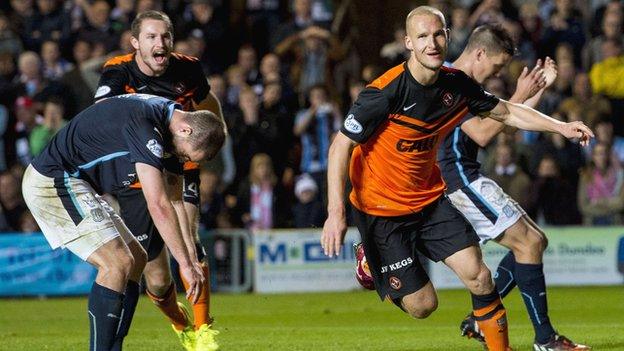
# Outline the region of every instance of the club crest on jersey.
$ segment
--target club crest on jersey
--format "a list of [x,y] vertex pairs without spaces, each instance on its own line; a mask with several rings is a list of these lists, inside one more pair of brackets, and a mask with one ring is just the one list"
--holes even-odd
[[353,114],[349,114],[345,120],[344,122],[344,126],[346,130],[352,133],[357,134],[362,133],[363,129],[362,125],[355,119]]
[[402,283],[400,279],[396,277],[392,276],[389,279],[389,283],[391,288],[395,290],[399,290],[402,286]]
[[183,82],[179,82],[175,84],[173,88],[176,93],[178,94],[182,94],[186,89],[186,87],[184,83]]
[[453,96],[451,93],[447,92],[443,94],[442,98],[442,102],[443,102],[445,106],[450,107],[453,103]]
[[161,158],[163,157],[163,147],[154,139],[150,139],[146,145],[146,146],[156,157]]

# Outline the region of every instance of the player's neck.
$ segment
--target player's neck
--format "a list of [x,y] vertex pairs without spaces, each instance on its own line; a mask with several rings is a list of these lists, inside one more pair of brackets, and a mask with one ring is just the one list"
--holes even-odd
[[410,73],[415,80],[423,86],[427,86],[435,83],[438,77],[439,73],[439,69],[432,70],[424,66],[417,61],[414,57],[410,57],[410,58],[407,62],[407,67]]
[[453,64],[453,68],[460,70],[466,74],[466,75],[474,80],[472,66],[473,59],[464,51],[452,64]]

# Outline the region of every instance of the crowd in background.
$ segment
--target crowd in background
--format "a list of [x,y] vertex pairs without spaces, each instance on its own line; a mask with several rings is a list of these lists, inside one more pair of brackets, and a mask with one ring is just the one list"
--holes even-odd
[[[27,164],[71,117],[91,104],[103,64],[110,56],[132,52],[130,25],[136,13],[153,9],[167,12],[175,24],[175,51],[200,58],[213,92],[220,99],[230,135],[226,146],[216,159],[202,166],[201,175],[201,224],[204,229],[241,227],[255,229],[322,226],[325,218],[327,154],[334,133],[339,130],[346,112],[364,86],[386,70],[409,57],[404,45],[404,20],[397,21],[395,31],[375,58],[362,57],[350,39],[336,29],[358,2],[322,0],[186,0],[11,0],[0,4],[0,231],[35,231],[39,229],[21,198],[21,175]],[[448,61],[458,58],[472,29],[484,23],[500,23],[517,40],[518,54],[501,75],[485,82],[485,89],[504,99],[514,92],[516,79],[525,65],[532,67],[538,58],[553,57],[558,65],[558,79],[544,95],[537,110],[564,121],[582,120],[596,132],[596,139],[586,149],[557,135],[518,131],[504,133],[480,154],[484,173],[498,182],[541,225],[621,225],[624,212],[624,72],[623,31],[624,5],[623,1],[518,0],[431,0],[427,2],[443,11],[451,28]],[[361,18],[350,25],[365,25],[367,18]]]

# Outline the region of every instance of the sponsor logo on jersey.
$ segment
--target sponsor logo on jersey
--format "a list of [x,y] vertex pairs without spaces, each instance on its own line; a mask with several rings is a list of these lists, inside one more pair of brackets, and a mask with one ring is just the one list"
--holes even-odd
[[389,271],[394,271],[401,268],[405,267],[413,263],[413,260],[410,256],[406,258],[392,264],[384,266],[381,267],[381,273],[385,273]]
[[356,120],[353,114],[349,114],[345,120],[344,122],[344,126],[346,130],[354,134],[358,134],[362,132],[363,128],[361,124]]
[[163,158],[163,147],[154,139],[150,139],[146,145],[146,146],[155,156],[159,158]]
[[403,111],[407,111],[416,105],[418,103],[414,103],[408,106],[404,106],[403,108]]
[[396,145],[397,151],[402,152],[412,152],[416,151],[418,152],[429,151],[433,149],[436,145],[438,140],[438,135],[433,135],[433,136],[421,139],[413,140],[403,139],[399,139]]
[[100,86],[96,91],[94,98],[98,98],[104,96],[109,93],[111,92],[111,88],[109,86],[103,85],[105,86]]
[[147,239],[148,239],[148,235],[144,233],[144,234],[137,235],[136,238],[139,241],[143,241]]

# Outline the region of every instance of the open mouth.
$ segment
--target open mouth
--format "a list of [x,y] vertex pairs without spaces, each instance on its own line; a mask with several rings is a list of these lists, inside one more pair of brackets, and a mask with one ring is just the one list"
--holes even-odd
[[165,64],[168,58],[167,52],[165,51],[156,51],[158,52],[154,52],[153,55],[154,60],[157,64],[161,65]]

